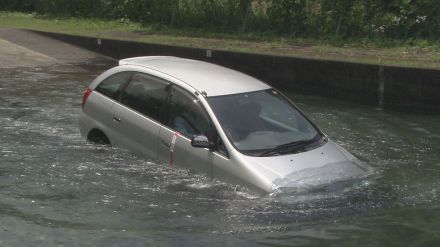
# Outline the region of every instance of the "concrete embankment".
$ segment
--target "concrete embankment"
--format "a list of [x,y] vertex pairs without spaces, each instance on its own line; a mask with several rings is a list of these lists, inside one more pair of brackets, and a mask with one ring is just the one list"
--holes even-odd
[[328,96],[370,105],[375,107],[409,109],[440,112],[440,70],[416,68],[408,68],[321,60],[245,53],[182,47],[126,41],[77,36],[64,34],[34,31],[38,34],[55,39],[110,57],[117,59],[136,56],[157,55],[164,55],[177,56],[201,60],[215,63],[247,73],[276,87],[287,88],[296,92]]

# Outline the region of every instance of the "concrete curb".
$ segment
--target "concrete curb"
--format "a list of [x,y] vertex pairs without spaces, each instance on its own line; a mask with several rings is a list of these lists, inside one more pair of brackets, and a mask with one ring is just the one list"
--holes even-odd
[[440,112],[440,70],[376,65],[322,60],[235,52],[215,50],[211,50],[127,41],[96,38],[38,31],[32,31],[37,33],[99,53],[117,59],[136,56],[157,55],[170,55],[207,61],[235,69],[251,75],[264,81],[276,87],[287,88],[298,92],[332,97],[370,105],[381,108],[397,108],[401,110],[416,110]]

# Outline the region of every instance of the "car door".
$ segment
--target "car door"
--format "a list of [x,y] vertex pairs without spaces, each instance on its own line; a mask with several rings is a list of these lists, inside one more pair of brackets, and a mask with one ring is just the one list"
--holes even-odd
[[212,126],[208,115],[199,101],[195,96],[184,89],[177,86],[172,86],[169,95],[167,107],[167,114],[164,127],[160,129],[159,138],[159,161],[163,164],[174,165],[183,167],[207,174],[212,177],[212,165],[215,154],[207,148],[196,148],[191,145],[191,138],[195,135],[202,134],[208,136]]
[[163,107],[167,97],[169,83],[159,78],[142,73],[135,73],[126,87],[122,91],[118,104],[114,104],[112,108],[112,114],[113,127],[119,136],[117,145],[127,148],[136,153],[155,160],[157,159],[157,152],[158,136],[161,126],[161,122],[163,118]]
[[97,86],[94,90],[98,94],[94,94],[88,101],[89,106],[87,109],[87,115],[93,116],[96,123],[95,127],[103,131],[110,139],[113,144],[115,138],[113,129],[112,128],[112,115],[111,110],[115,102],[118,98],[122,89],[126,84],[131,77],[132,73],[133,72],[126,71],[122,72],[118,72],[107,77],[101,82]]

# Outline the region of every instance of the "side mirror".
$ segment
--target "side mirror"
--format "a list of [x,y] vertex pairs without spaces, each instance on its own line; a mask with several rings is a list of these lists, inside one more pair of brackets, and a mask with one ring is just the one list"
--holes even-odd
[[204,135],[194,135],[191,140],[191,144],[193,147],[202,148],[210,148],[210,144],[208,138]]

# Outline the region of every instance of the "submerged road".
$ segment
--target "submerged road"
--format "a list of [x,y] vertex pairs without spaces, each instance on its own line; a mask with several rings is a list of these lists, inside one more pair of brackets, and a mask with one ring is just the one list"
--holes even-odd
[[64,63],[76,63],[104,56],[99,54],[44,36],[35,33],[31,31],[4,28],[0,28],[0,68],[32,67],[37,66],[45,66]]

